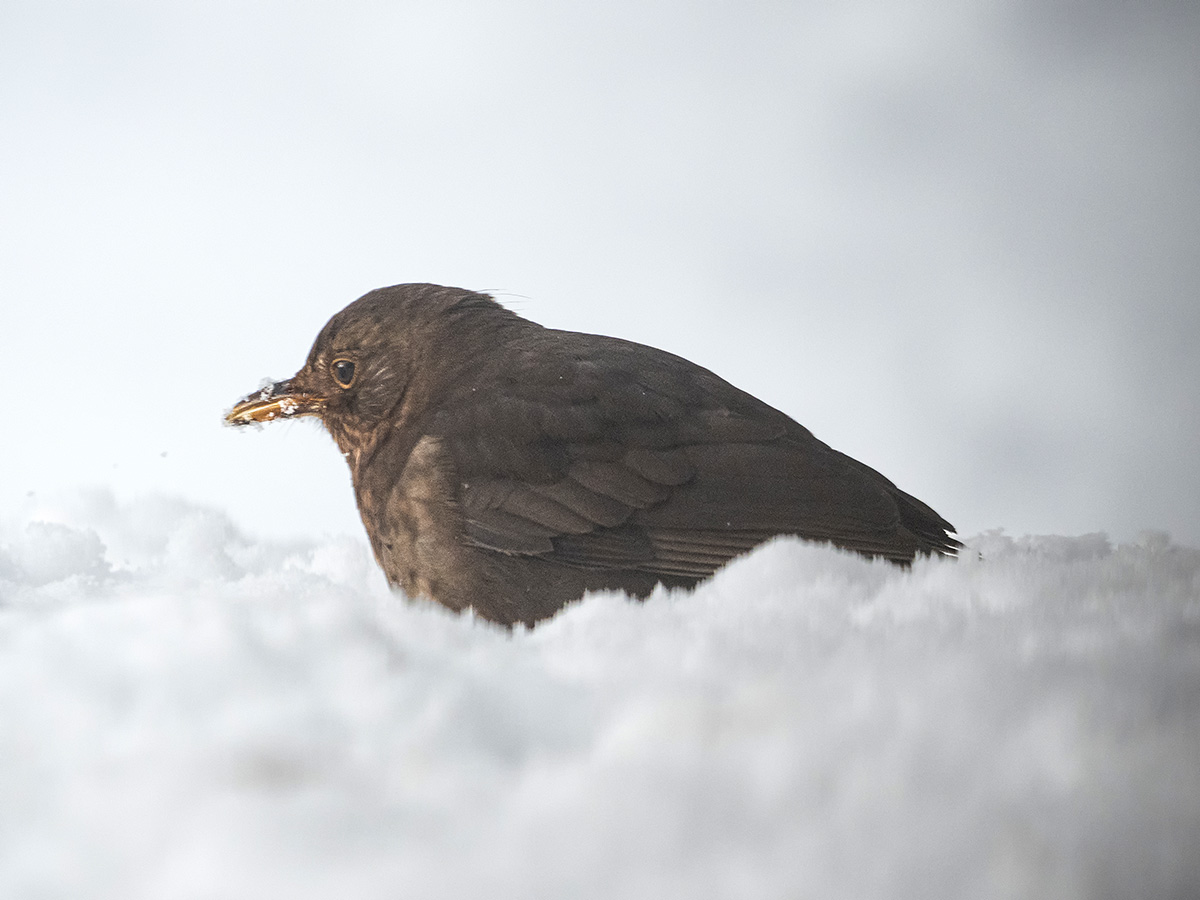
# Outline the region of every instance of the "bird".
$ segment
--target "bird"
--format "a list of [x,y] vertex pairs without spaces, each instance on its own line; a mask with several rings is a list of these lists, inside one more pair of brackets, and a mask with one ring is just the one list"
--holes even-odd
[[681,356],[621,338],[551,329],[524,318],[484,293],[432,284],[401,284],[370,291],[334,315],[320,331],[302,368],[291,378],[253,391],[226,413],[225,423],[236,426],[309,416],[320,419],[349,464],[356,501],[373,552],[390,585],[411,599],[422,598],[505,625],[535,625],[590,591],[615,590],[643,600],[658,586],[691,588],[730,561],[778,535],[791,535],[907,566],[919,555],[953,556],[961,546],[949,521],[868,466],[833,449],[787,415]]

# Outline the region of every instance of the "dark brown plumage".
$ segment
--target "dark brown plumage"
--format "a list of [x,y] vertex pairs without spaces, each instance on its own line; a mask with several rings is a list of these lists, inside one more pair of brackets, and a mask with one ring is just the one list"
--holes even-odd
[[775,535],[792,534],[905,564],[920,553],[953,554],[958,546],[948,521],[867,466],[828,447],[792,419],[698,366],[661,350],[614,338],[546,329],[501,307],[487,295],[435,285],[411,284],[373,290],[334,316],[319,334],[304,367],[294,377],[243,399],[226,417],[231,425],[306,414],[320,417],[350,464],[358,506],[376,557],[391,583],[412,596],[421,596],[507,624],[540,620],[589,590],[616,588],[642,598],[658,583],[690,587],[734,557]]

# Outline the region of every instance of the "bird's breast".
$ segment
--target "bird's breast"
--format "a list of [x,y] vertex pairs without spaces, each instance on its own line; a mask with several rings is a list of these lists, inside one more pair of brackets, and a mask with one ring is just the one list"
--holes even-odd
[[370,463],[354,474],[359,509],[376,557],[391,583],[411,597],[426,597],[457,609],[467,605],[472,585],[461,583],[470,568],[462,566],[461,524],[453,489],[452,473],[439,441],[431,436],[425,436],[416,443],[405,459],[392,458],[386,451],[375,454]]

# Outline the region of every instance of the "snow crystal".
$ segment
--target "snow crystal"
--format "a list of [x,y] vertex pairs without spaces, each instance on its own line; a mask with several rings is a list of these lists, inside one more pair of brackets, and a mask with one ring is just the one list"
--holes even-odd
[[31,503],[0,524],[0,875],[5,896],[80,898],[768,897],[896,898],[1196,896],[1200,875],[1200,553],[1152,532],[1125,546],[1099,535],[1013,538],[997,531],[978,536],[959,560],[919,560],[909,571],[793,540],[771,541],[692,592],[659,591],[641,605],[614,593],[592,595],[535,629],[510,631],[390,594],[361,537],[334,536],[288,543],[253,540],[220,511],[161,496],[121,503],[103,491]]

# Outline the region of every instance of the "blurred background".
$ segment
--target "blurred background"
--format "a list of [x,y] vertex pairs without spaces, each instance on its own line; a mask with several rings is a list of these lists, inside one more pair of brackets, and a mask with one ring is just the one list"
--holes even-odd
[[997,527],[1016,534],[1107,532],[1119,541],[1156,528],[1196,546],[1200,532],[1200,4],[1035,2],[628,2],[568,4],[535,0],[403,2],[214,2],[6,0],[0,7],[0,350],[5,367],[0,503],[11,504],[91,485],[125,496],[164,491],[225,509],[251,533],[269,536],[360,531],[345,465],[324,432],[310,421],[235,431],[221,427],[222,412],[263,380],[294,373],[326,318],[363,292],[385,284],[426,280],[490,291],[521,314],[550,326],[618,335],[686,355],[790,414],[827,442],[871,465],[945,514],[966,536]]

